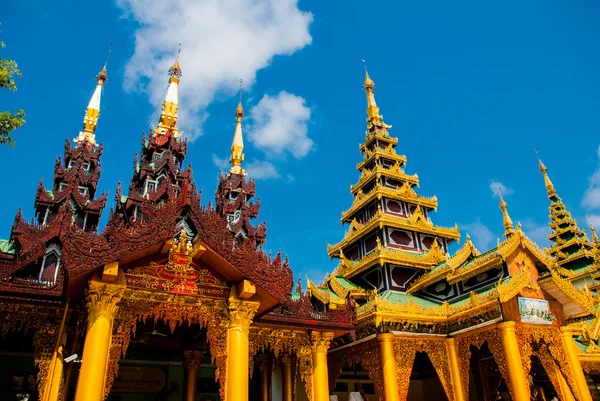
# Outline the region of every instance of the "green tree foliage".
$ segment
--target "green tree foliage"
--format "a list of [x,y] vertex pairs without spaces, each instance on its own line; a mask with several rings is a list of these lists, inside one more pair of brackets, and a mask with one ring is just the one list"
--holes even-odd
[[[22,109],[15,112],[1,111],[0,114],[0,144],[7,144],[12,147],[14,146],[14,140],[11,136],[12,131],[22,126],[25,122],[25,113]],[[9,60],[0,58],[0,88],[4,88],[10,91],[16,91],[17,89],[15,78],[21,77],[21,73],[16,62],[13,60]],[[5,45],[4,42],[0,42],[0,48],[4,49]]]

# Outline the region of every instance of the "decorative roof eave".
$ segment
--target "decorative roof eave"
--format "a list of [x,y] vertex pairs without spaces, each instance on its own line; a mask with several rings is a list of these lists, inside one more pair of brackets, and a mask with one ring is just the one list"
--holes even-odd
[[382,266],[386,263],[394,263],[409,267],[419,268],[429,270],[446,258],[435,240],[430,251],[426,253],[416,253],[404,251],[399,249],[395,250],[384,247],[379,243],[376,249],[363,257],[357,261],[350,261],[344,258],[340,260],[338,268],[338,273],[344,277],[349,278],[361,273],[374,265],[378,264]]
[[364,298],[368,296],[368,291],[359,287],[352,287],[348,288],[343,284],[339,281],[338,277],[334,276],[330,276],[328,283],[331,288],[336,295],[343,299],[345,299],[349,296],[354,299],[359,298]]
[[587,258],[593,260],[594,256],[592,252],[586,249],[580,249],[580,250],[570,255],[563,259],[558,258],[557,262],[559,266],[563,266],[575,260],[577,260],[583,258]]
[[552,255],[573,245],[578,245],[583,248],[592,249],[587,238],[582,238],[578,236],[575,236],[566,242],[559,237],[552,247],[548,248],[548,252]]
[[367,204],[375,199],[379,200],[384,196],[388,198],[418,205],[430,209],[437,210],[437,197],[435,196],[428,198],[416,195],[412,187],[406,183],[401,188],[395,189],[389,188],[382,186],[378,183],[366,195],[359,190],[353,201],[352,206],[346,211],[342,213],[341,220],[342,223],[347,221]]
[[453,284],[457,282],[466,280],[479,274],[503,262],[503,259],[501,255],[495,252],[492,252],[476,258],[465,268],[460,268],[453,274],[447,275],[447,280],[449,284]]
[[396,179],[401,181],[408,182],[413,185],[419,186],[418,174],[410,175],[406,174],[400,167],[398,163],[394,167],[388,168],[378,165],[374,168],[370,170],[363,170],[362,174],[357,184],[349,186],[353,196],[356,196],[359,190],[372,180],[375,176],[377,178],[384,176]]
[[404,304],[393,303],[383,299],[376,295],[366,304],[357,309],[357,322],[361,325],[375,321],[376,325],[382,322],[400,322],[404,320],[415,320],[421,322],[439,323],[465,319],[476,316],[491,309],[499,307],[499,304],[507,301],[517,295],[522,290],[531,285],[531,277],[528,269],[513,277],[507,279],[503,282],[499,282],[497,286],[480,294],[472,292],[467,301],[460,301],[455,304],[449,304],[445,302],[438,306],[428,308],[411,302]]
[[383,228],[384,226],[408,230],[415,231],[452,240],[456,240],[460,239],[460,234],[457,226],[450,228],[435,226],[423,220],[413,220],[389,215],[379,209],[369,221],[363,224],[359,223],[355,220],[353,220],[347,233],[345,238],[340,242],[334,246],[328,245],[328,253],[330,257],[337,255],[340,250],[371,231],[376,228]]
[[363,169],[367,164],[374,160],[381,158],[381,157],[397,161],[402,165],[405,165],[407,160],[406,156],[397,154],[391,145],[385,150],[380,149],[376,149],[372,152],[366,150],[365,153],[366,158],[355,166],[359,171]]
[[416,280],[413,283],[407,291],[409,295],[439,281],[447,276],[448,274],[453,272],[470,258],[479,256],[480,253],[471,241],[468,234],[465,243],[456,253],[431,271],[424,274]]
[[366,150],[369,144],[378,139],[385,141],[394,145],[398,145],[398,138],[390,136],[387,132],[387,129],[384,130],[366,131],[366,139],[359,147],[360,151],[363,152]]
[[575,234],[575,235],[580,234],[584,234],[583,230],[580,229],[576,227],[575,227],[568,226],[563,228],[559,228],[550,234],[548,237],[551,241],[564,234],[568,232],[571,232]]
[[307,285],[307,289],[310,295],[314,297],[321,302],[326,305],[331,304],[337,304],[339,305],[346,304],[346,299],[338,298],[334,296],[332,297],[329,289],[325,288],[320,288],[313,283],[308,279]]

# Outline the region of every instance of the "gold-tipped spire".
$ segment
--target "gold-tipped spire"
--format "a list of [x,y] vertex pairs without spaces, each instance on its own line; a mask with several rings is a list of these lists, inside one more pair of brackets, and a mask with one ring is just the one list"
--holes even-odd
[[245,171],[240,167],[244,159],[243,148],[242,121],[244,114],[242,103],[243,82],[240,78],[240,100],[235,112],[236,122],[236,127],[232,144],[230,162],[232,166],[230,170],[230,174],[238,174],[245,175]]
[[539,163],[539,168],[544,178],[545,184],[548,194],[549,197],[555,196],[556,192],[554,186],[547,173],[547,169],[545,165],[539,156],[539,154],[535,148]]
[[505,229],[504,236],[507,237],[514,233],[513,223],[508,212],[507,208],[507,204],[503,198],[502,194],[501,189],[502,188],[498,187],[498,191],[500,199],[500,205],[499,205],[503,215],[503,224]]
[[595,228],[590,219],[588,217],[588,222],[590,226],[590,230],[592,234],[593,243],[597,246],[600,245],[600,241],[595,229]]
[[179,62],[179,57],[181,50],[181,44],[179,44],[179,48],[175,62],[172,67],[168,70],[169,80],[169,84],[163,104],[158,126],[153,132],[154,135],[165,135],[170,131],[175,138],[180,138],[183,132],[179,132],[176,124],[178,119],[177,113],[179,104],[178,97],[179,83],[182,75],[182,71]]
[[93,146],[98,146],[95,139],[95,130],[96,130],[100,112],[101,97],[103,85],[108,81],[107,70],[107,65],[114,43],[111,43],[107,58],[101,71],[96,76],[97,84],[88,104],[85,115],[84,116],[83,129],[75,139],[74,137],[74,142],[82,145],[85,141]]
[[363,85],[363,89],[366,94],[368,107],[367,112],[369,119],[380,118],[379,112],[379,108],[377,106],[374,95],[375,86],[374,82],[369,75],[364,56],[364,52],[362,61],[363,61],[365,72],[365,79]]

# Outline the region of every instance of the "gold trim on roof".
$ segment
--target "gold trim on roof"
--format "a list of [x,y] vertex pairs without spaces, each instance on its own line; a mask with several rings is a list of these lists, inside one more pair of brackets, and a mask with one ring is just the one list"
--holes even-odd
[[454,255],[448,258],[443,266],[438,266],[433,270],[424,274],[413,282],[412,286],[406,291],[409,295],[439,281],[441,279],[445,278],[447,274],[453,272],[471,257],[480,255],[480,253],[471,241],[470,236],[467,234],[465,243]]
[[357,308],[357,321],[360,326],[373,322],[378,326],[383,322],[419,321],[425,323],[443,323],[456,320],[467,319],[478,315],[488,310],[498,307],[500,302],[506,302],[525,288],[531,286],[531,278],[528,268],[517,275],[500,283],[495,287],[481,294],[472,292],[468,298],[453,305],[444,302],[440,305],[429,307],[419,305],[411,300],[406,303],[393,303],[380,297],[379,294],[372,295],[370,300],[364,305]]
[[406,164],[406,156],[397,154],[392,144],[384,149],[378,147],[372,151],[367,149],[365,151],[365,158],[361,162],[357,164],[356,168],[360,171],[369,163],[374,160],[381,158],[381,157],[399,162],[401,165]]
[[395,146],[398,144],[398,138],[392,136],[388,134],[386,128],[382,128],[381,130],[375,130],[371,131],[367,130],[365,134],[365,141],[359,145],[359,149],[362,153],[367,149],[368,145],[372,143],[375,140],[379,139],[383,141],[389,142]]
[[328,253],[330,257],[334,256],[342,249],[376,228],[383,228],[384,226],[418,232],[448,239],[458,240],[461,237],[457,226],[450,228],[435,226],[428,220],[422,217],[422,213],[417,212],[407,219],[400,217],[387,214],[379,208],[367,223],[360,223],[355,219],[352,220],[349,228],[344,239],[338,243],[332,246],[328,244]]
[[384,247],[378,242],[377,248],[373,251],[356,261],[352,261],[344,258],[340,259],[340,263],[337,270],[339,274],[346,278],[352,277],[360,273],[377,264],[381,266],[386,263],[398,264],[404,266],[425,269],[429,270],[439,263],[445,260],[446,256],[440,249],[436,240],[432,245],[431,250],[426,253],[407,252],[400,249],[396,250]]
[[495,252],[489,252],[491,253],[480,256],[469,263],[468,267],[457,269],[454,273],[447,276],[447,280],[449,284],[453,284],[457,282],[466,280],[470,278],[478,275],[504,262],[502,256]]
[[365,194],[359,189],[350,208],[341,214],[341,222],[345,222],[352,216],[374,199],[380,199],[384,196],[390,199],[406,202],[435,210],[437,210],[437,197],[435,196],[429,198],[417,195],[415,191],[407,183],[398,189],[394,189],[383,186],[378,182],[370,191]]
[[370,170],[366,169],[363,169],[359,181],[355,185],[351,185],[350,189],[353,196],[356,196],[357,192],[366,184],[371,181],[374,177],[378,179],[382,176],[389,177],[418,186],[419,184],[418,174],[409,175],[404,172],[397,162],[392,168],[388,168],[378,165],[374,168]]

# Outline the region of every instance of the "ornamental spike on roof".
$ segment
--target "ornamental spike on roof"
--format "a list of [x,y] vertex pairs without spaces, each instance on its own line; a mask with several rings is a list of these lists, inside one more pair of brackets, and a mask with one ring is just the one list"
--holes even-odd
[[499,188],[500,205],[499,206],[502,212],[503,216],[503,223],[505,230],[503,235],[506,237],[514,233],[513,223],[508,212],[507,208],[507,204],[504,199],[500,190]]
[[103,68],[96,76],[97,84],[92,95],[85,113],[83,124],[83,130],[73,141],[79,144],[88,143],[94,146],[98,146],[95,139],[95,132],[99,118],[100,112],[101,97],[103,86],[108,80],[107,76],[106,63]]
[[158,125],[158,127],[151,132],[151,136],[160,135],[173,135],[176,139],[182,136],[183,132],[179,132],[176,124],[178,119],[179,95],[179,83],[182,75],[182,71],[179,62],[179,54],[181,50],[181,44],[179,50],[175,63],[168,71],[169,79],[169,84],[163,104],[161,114]]
[[236,122],[236,126],[233,140],[231,150],[230,162],[232,166],[230,170],[230,174],[237,174],[246,175],[245,171],[241,168],[241,164],[244,159],[243,148],[244,148],[242,128],[242,120],[244,116],[244,112],[242,104],[242,82],[240,79],[240,101],[237,107],[235,112]]

